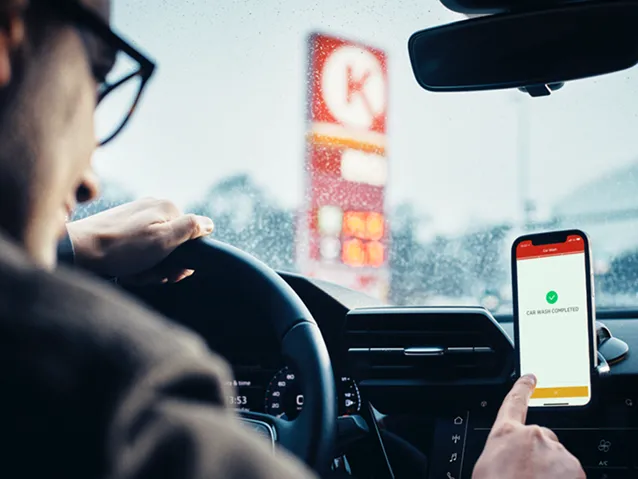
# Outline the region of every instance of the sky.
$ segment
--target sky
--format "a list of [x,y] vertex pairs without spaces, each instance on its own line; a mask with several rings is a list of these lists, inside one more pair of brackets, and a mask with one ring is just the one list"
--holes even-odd
[[638,69],[569,84],[549,97],[533,99],[517,91],[433,94],[422,90],[414,80],[407,52],[407,39],[417,30],[461,19],[434,0],[271,0],[115,0],[113,26],[158,63],[158,68],[127,130],[96,155],[96,170],[103,178],[114,181],[136,195],[170,198],[183,208],[198,200],[210,186],[231,174],[248,173],[284,207],[298,207],[303,203],[306,72],[306,39],[314,30],[369,44],[385,51],[389,60],[388,149],[390,172],[387,201],[388,208],[408,200],[429,220],[431,234],[457,234],[481,224],[521,220],[517,152],[519,116],[524,115],[529,126],[529,167],[522,175],[541,216],[548,215],[556,203],[577,188],[638,160],[638,94]]

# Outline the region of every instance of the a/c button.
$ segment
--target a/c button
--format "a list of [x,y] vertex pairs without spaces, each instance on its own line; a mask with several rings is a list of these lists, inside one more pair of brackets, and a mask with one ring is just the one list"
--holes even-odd
[[579,459],[583,467],[600,469],[611,468],[631,468],[630,447],[630,438],[626,431],[618,430],[559,430],[555,430],[558,437],[567,449]]

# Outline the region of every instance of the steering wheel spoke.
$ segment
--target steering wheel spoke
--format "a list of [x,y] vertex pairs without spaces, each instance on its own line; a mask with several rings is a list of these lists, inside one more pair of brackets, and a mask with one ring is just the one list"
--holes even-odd
[[270,415],[261,413],[245,411],[240,411],[239,414],[241,422],[253,432],[263,437],[272,443],[274,451],[275,444],[279,444],[286,449],[294,453],[296,448],[294,443],[299,439],[296,433],[295,421],[289,421]]
[[264,414],[245,411],[240,411],[240,422],[252,432],[262,437],[271,443],[274,451],[275,445],[279,438],[278,429],[278,419],[272,416]]

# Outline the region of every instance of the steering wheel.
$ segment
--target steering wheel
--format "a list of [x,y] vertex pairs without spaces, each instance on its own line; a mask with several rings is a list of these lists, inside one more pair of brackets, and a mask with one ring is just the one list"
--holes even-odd
[[169,266],[194,269],[200,274],[208,276],[223,275],[223,281],[234,286],[244,299],[259,304],[275,330],[283,357],[298,375],[304,398],[303,409],[294,420],[288,421],[265,414],[241,411],[240,419],[270,440],[283,446],[315,470],[320,472],[328,467],[332,460],[336,434],[336,390],[330,358],[322,335],[309,310],[288,284],[273,270],[255,258],[230,245],[210,239],[197,239],[186,243],[175,250],[166,260]]

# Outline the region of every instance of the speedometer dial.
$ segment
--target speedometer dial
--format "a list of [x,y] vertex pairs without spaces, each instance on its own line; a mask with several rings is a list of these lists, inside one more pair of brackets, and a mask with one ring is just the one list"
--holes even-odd
[[[304,400],[300,385],[295,373],[290,368],[286,367],[276,373],[270,382],[268,386],[265,399],[265,413],[285,419],[292,420],[296,418],[303,408]],[[361,401],[358,388],[354,380],[348,377],[342,376],[337,383],[338,405],[338,411],[339,415],[349,415],[356,414],[360,411],[361,405]]]
[[295,419],[299,414],[302,409],[304,399],[295,374],[287,366],[276,373],[269,383],[265,399],[265,412],[270,415],[290,420]]

